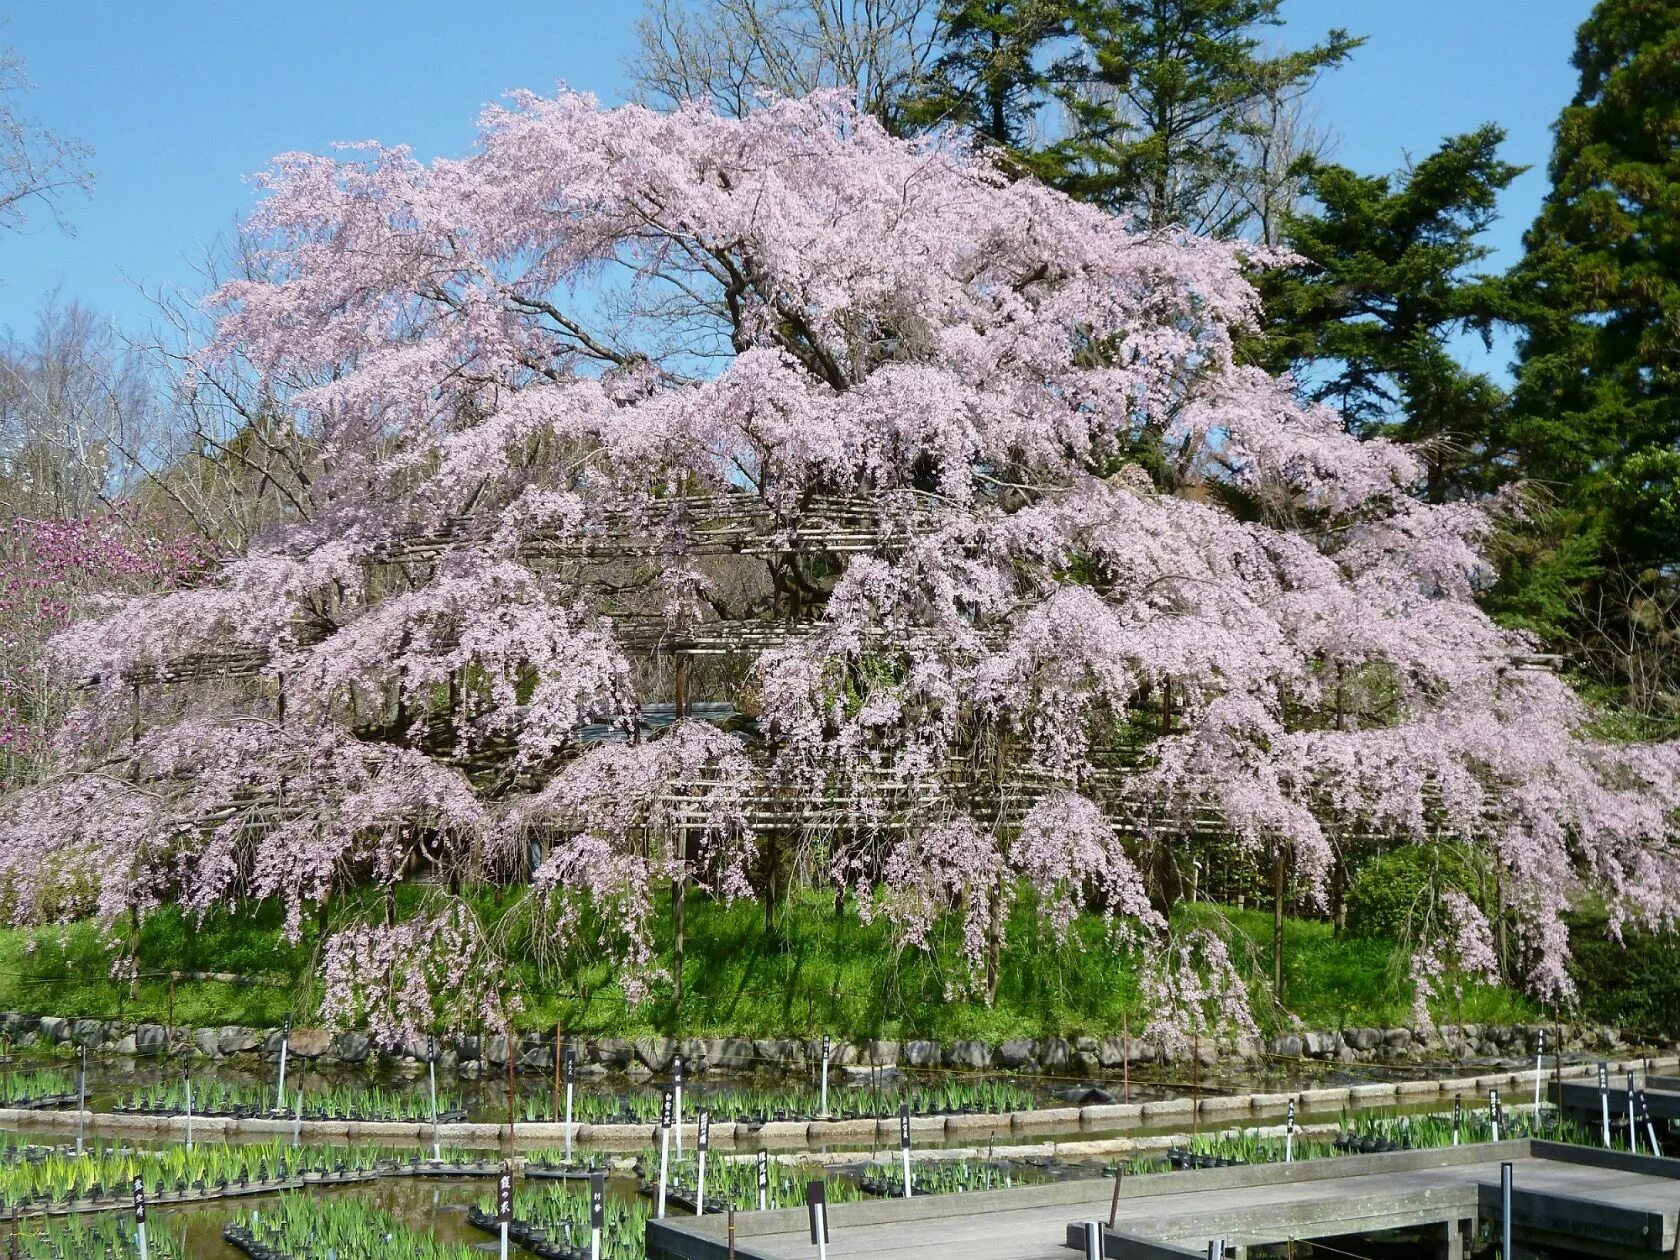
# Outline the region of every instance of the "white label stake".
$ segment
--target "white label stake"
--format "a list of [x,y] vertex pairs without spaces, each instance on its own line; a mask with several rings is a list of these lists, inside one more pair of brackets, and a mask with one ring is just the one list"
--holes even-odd
[[821,1112],[823,1117],[828,1117],[828,1082],[831,1045],[830,1035],[824,1033],[821,1044]]
[[698,1162],[695,1213],[696,1217],[704,1215],[705,1207],[706,1164],[709,1147],[709,1113],[705,1108],[698,1111],[697,1124],[697,1158]]
[[1606,1061],[1598,1061],[1598,1083],[1601,1101],[1602,1144],[1607,1149],[1611,1147],[1608,1095],[1608,1066]]
[[913,1196],[910,1153],[911,1147],[911,1132],[909,1103],[903,1103],[900,1109],[900,1140],[903,1169],[903,1180],[904,1196],[907,1200]]
[[673,1057],[674,1123],[676,1132],[675,1141],[676,1158],[679,1162],[683,1159],[682,1109],[684,1064],[682,1056],[678,1054]]
[[660,1160],[656,1207],[656,1217],[662,1220],[665,1216],[671,1129],[673,1114],[673,1091],[667,1087],[662,1094],[660,1125]]

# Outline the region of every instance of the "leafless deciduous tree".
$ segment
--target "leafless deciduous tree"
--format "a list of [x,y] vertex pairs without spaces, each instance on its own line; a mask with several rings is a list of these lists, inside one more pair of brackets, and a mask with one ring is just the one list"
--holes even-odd
[[24,61],[13,49],[0,49],[0,227],[16,230],[27,225],[30,209],[45,209],[61,227],[67,226],[60,210],[65,194],[92,192],[93,176],[87,164],[92,152],[86,145],[45,128],[21,109],[23,99],[33,86],[26,74]]
[[136,489],[148,461],[155,461],[167,423],[142,358],[125,344],[108,321],[74,302],[62,304],[49,296],[28,339],[9,334],[0,345],[0,516],[69,520],[97,512]]
[[1241,157],[1237,172],[1227,192],[1236,215],[1246,215],[1240,234],[1272,247],[1281,244],[1284,217],[1296,208],[1302,199],[1303,176],[1313,163],[1329,159],[1335,147],[1335,136],[1317,123],[1308,99],[1312,84],[1275,84],[1245,105],[1239,130]]
[[797,97],[819,89],[841,88],[854,92],[857,105],[895,131],[903,128],[902,107],[907,95],[925,81],[937,53],[937,0],[647,0],[637,27],[639,47],[626,66],[637,98],[659,107],[708,96],[720,111],[739,118],[752,109],[760,91]]

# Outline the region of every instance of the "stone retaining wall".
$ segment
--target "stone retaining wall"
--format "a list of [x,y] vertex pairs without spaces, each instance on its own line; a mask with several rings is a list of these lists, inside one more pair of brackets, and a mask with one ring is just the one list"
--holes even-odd
[[[1446,1063],[1493,1059],[1522,1060],[1534,1054],[1543,1027],[1524,1025],[1466,1025],[1429,1029],[1364,1027],[1288,1034],[1272,1038],[1207,1041],[1195,1047],[1204,1066],[1250,1064],[1264,1060],[1311,1060],[1340,1063]],[[834,1043],[829,1062],[838,1070],[886,1066],[1004,1071],[1067,1078],[1113,1075],[1125,1066],[1188,1063],[1188,1049],[1176,1054],[1143,1038],[1088,1037],[1009,1040],[996,1045],[980,1041],[881,1040]],[[8,1013],[0,1013],[0,1032],[15,1049],[70,1044],[104,1055],[145,1057],[180,1052],[212,1060],[271,1059],[279,1055],[280,1031],[236,1026],[193,1028]],[[679,1052],[695,1072],[736,1073],[758,1070],[804,1070],[821,1061],[818,1039],[578,1038],[578,1072],[586,1077],[618,1072],[640,1077],[664,1071]],[[325,1065],[381,1062],[419,1066],[428,1055],[425,1043],[408,1044],[399,1052],[382,1051],[363,1033],[294,1028],[287,1053],[296,1059]],[[469,1078],[506,1068],[510,1047],[506,1035],[453,1034],[438,1038],[439,1068]],[[1613,1054],[1633,1048],[1612,1028],[1577,1026],[1562,1028],[1565,1054]],[[520,1067],[532,1070],[553,1069],[554,1034],[526,1033],[513,1046]],[[1548,1055],[1557,1051],[1558,1029],[1545,1025]],[[1673,1042],[1645,1048],[1671,1050]]]

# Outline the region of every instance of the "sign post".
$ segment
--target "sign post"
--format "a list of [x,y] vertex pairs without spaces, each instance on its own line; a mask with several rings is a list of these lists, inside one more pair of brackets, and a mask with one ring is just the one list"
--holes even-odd
[[709,1111],[703,1108],[698,1111],[697,1122],[697,1185],[695,1207],[695,1216],[703,1216],[705,1209],[705,1189],[707,1156],[709,1149]]
[[1541,1101],[1541,1087],[1544,1074],[1543,1063],[1545,1048],[1545,1032],[1543,1028],[1539,1031],[1536,1056],[1534,1106],[1536,1119],[1535,1130],[1538,1133]]
[[1286,1163],[1292,1163],[1293,1141],[1296,1123],[1296,1103],[1292,1097],[1288,1104],[1286,1124]]
[[189,1153],[194,1149],[193,1128],[193,1110],[190,1067],[183,1064],[183,1071],[186,1117],[185,1148]]
[[1499,1096],[1497,1089],[1491,1089],[1489,1095],[1489,1115],[1493,1141],[1497,1143],[1500,1139],[1501,1110]]
[[137,1237],[140,1260],[149,1260],[149,1254],[146,1225],[146,1206],[143,1177],[136,1175],[132,1181],[133,1208],[137,1230]]
[[292,1138],[292,1145],[294,1149],[300,1145],[301,1113],[303,1094],[303,1090],[300,1088],[294,1092],[294,1101],[295,1105]]
[[1662,1153],[1652,1118],[1648,1108],[1645,1092],[1642,1088],[1637,1094],[1637,1107],[1639,1122],[1645,1129],[1653,1157],[1659,1157]]
[[505,1166],[498,1179],[497,1204],[497,1218],[499,1226],[500,1260],[507,1260],[509,1249],[509,1229],[512,1218],[512,1173]]
[[576,1047],[567,1044],[564,1051],[565,1115],[565,1163],[570,1164],[572,1160],[573,1131],[572,1127],[574,1091],[576,1075]]
[[672,1077],[674,1093],[674,1107],[675,1145],[676,1158],[680,1162],[683,1157],[683,1136],[682,1131],[684,1067],[683,1056],[679,1053],[672,1058]]
[[656,1217],[662,1220],[665,1216],[671,1129],[673,1114],[673,1092],[671,1088],[667,1088],[662,1091],[660,1122],[660,1148],[659,1177],[656,1204]]
[[1607,1150],[1611,1145],[1608,1096],[1608,1063],[1602,1060],[1597,1065],[1598,1084],[1601,1102],[1601,1120],[1602,1144]]
[[605,1178],[604,1171],[590,1173],[590,1223],[591,1235],[590,1254],[591,1260],[600,1260],[600,1245],[604,1224]]
[[768,1152],[762,1148],[758,1153],[757,1172],[759,1211],[767,1210],[769,1177],[768,1162]]
[[86,1080],[86,1066],[87,1048],[85,1044],[80,1047],[80,1064],[78,1075],[77,1122],[76,1153],[80,1156],[84,1150],[84,1135]]
[[806,1184],[806,1201],[810,1226],[810,1237],[817,1250],[818,1260],[826,1260],[826,1249],[829,1239],[826,1206],[825,1183],[821,1181],[813,1181]]
[[902,1160],[904,1197],[908,1199],[913,1196],[910,1154],[911,1144],[910,1110],[908,1102],[901,1105],[899,1116],[901,1156]]
[[1457,1147],[1460,1143],[1460,1134],[1462,1123],[1462,1095],[1457,1095],[1454,1101],[1452,1136],[1452,1145]]
[[428,1065],[433,1153],[433,1162],[441,1163],[440,1137],[436,1085],[436,1068],[437,1048],[435,1035],[428,1038]]
[[829,1066],[831,1050],[831,1038],[826,1032],[821,1039],[821,1113],[825,1119],[828,1115],[828,1086]]
[[286,1098],[285,1084],[291,1017],[288,1012],[283,1021],[282,1036],[278,1064],[278,1078],[276,1110],[284,1115]]

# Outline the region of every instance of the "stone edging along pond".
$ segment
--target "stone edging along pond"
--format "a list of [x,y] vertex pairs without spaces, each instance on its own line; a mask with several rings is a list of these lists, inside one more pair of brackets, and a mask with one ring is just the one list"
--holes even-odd
[[[1548,1055],[1557,1051],[1561,1033],[1564,1053],[1615,1053],[1629,1048],[1618,1031],[1604,1026],[1464,1025],[1428,1029],[1365,1027],[1202,1042],[1194,1048],[1204,1065],[1237,1065],[1271,1059],[1342,1063],[1449,1064],[1455,1061],[1532,1056],[1544,1031]],[[887,1066],[985,1071],[1074,1078],[1116,1073],[1126,1066],[1183,1063],[1191,1057],[1140,1038],[1079,1036],[1070,1038],[1015,1038],[996,1045],[982,1041],[877,1040],[833,1043],[830,1063],[837,1069]],[[213,1060],[276,1059],[281,1032],[240,1026],[192,1027],[0,1012],[0,1035],[16,1050],[70,1044],[98,1054],[143,1057],[185,1053]],[[618,1071],[634,1076],[666,1071],[679,1052],[693,1072],[807,1071],[820,1060],[820,1041],[799,1038],[568,1038],[578,1052],[579,1073],[586,1076]],[[412,1042],[396,1054],[379,1048],[363,1033],[293,1028],[287,1048],[291,1058],[320,1065],[380,1063],[418,1067],[427,1060],[426,1045]],[[469,1079],[505,1067],[510,1053],[507,1036],[454,1033],[437,1038],[439,1069]],[[514,1048],[518,1066],[532,1071],[553,1068],[556,1035],[543,1032],[519,1035]],[[1671,1041],[1651,1048],[1672,1049]]]
[[[1143,1126],[1155,1129],[1200,1118],[1230,1124],[1246,1117],[1280,1116],[1294,1101],[1305,1116],[1354,1108],[1431,1104],[1456,1097],[1479,1102],[1492,1090],[1510,1091],[1507,1104],[1518,1107],[1531,1099],[1536,1073],[1531,1069],[1431,1080],[1384,1082],[1277,1093],[1223,1094],[1143,1102],[1043,1108],[994,1114],[934,1115],[911,1117],[912,1136],[925,1142],[994,1140],[1002,1134],[1107,1133]],[[298,1136],[309,1141],[348,1141],[423,1144],[433,1140],[430,1123],[203,1117],[192,1119],[197,1139]],[[722,1146],[802,1148],[856,1142],[897,1144],[900,1120],[895,1116],[883,1119],[776,1121],[760,1124],[712,1124],[711,1141]],[[93,1132],[137,1138],[184,1137],[187,1117],[0,1108],[0,1130],[67,1132],[84,1125]],[[655,1126],[624,1124],[572,1125],[574,1143],[604,1150],[638,1151],[658,1139]],[[452,1123],[439,1125],[439,1139],[457,1145],[490,1145],[508,1140],[506,1124]],[[561,1122],[520,1122],[513,1127],[513,1143],[529,1148],[564,1143],[567,1126]],[[1612,1080],[1633,1071],[1680,1067],[1680,1055],[1611,1061]],[[1133,1148],[1137,1139],[1109,1139],[1068,1148],[1069,1153]],[[1541,1076],[1575,1078],[1596,1074],[1596,1064],[1584,1063],[1546,1070]],[[691,1120],[683,1125],[688,1144],[698,1140]]]

